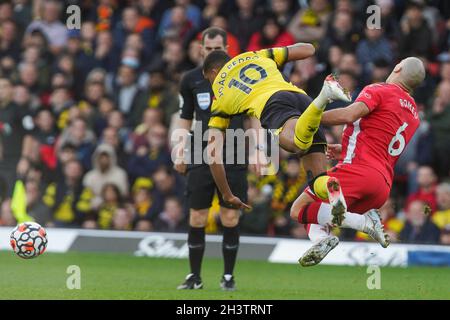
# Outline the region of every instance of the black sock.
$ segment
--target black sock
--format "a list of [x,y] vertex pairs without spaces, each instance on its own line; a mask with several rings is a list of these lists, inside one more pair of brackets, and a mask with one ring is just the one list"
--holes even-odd
[[191,272],[195,275],[200,277],[201,267],[205,246],[205,227],[198,228],[190,226],[188,236],[189,257]]
[[222,247],[224,262],[224,274],[228,274],[232,275],[233,273],[239,246],[239,233],[238,226],[233,227],[223,227],[223,240]]

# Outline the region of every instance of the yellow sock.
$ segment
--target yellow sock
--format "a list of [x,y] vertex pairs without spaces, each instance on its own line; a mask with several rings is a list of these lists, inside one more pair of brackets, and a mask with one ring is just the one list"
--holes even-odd
[[314,190],[313,190],[316,196],[323,200],[328,200],[327,181],[328,183],[329,176],[319,176],[314,182],[313,186]]
[[308,150],[311,146],[314,134],[317,132],[322,117],[323,109],[319,108],[315,105],[313,101],[297,120],[295,128],[294,142],[298,148],[304,151]]

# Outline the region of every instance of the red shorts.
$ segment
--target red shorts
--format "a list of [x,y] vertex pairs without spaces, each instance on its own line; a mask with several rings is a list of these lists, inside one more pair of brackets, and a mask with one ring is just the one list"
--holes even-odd
[[[364,213],[371,209],[378,209],[387,201],[390,191],[390,187],[383,175],[373,168],[365,166],[350,164],[345,164],[333,167],[326,173],[330,176],[335,177],[339,180],[343,194],[347,204],[348,211],[355,213]],[[314,198],[320,200],[316,197]]]

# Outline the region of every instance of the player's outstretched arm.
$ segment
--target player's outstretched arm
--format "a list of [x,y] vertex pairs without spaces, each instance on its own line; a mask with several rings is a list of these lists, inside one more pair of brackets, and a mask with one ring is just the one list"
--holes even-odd
[[208,148],[207,152],[208,156],[208,161],[212,175],[217,186],[222,195],[224,201],[230,203],[235,207],[241,209],[245,208],[250,209],[251,207],[243,202],[237,197],[233,195],[230,188],[226,177],[226,173],[224,167],[222,159],[223,144],[224,138],[224,133],[217,129],[213,128],[209,128]]
[[335,125],[339,125],[352,123],[370,113],[369,108],[362,102],[356,102],[344,108],[340,108],[324,112],[322,116],[321,123],[323,125],[330,126]]
[[305,59],[315,54],[315,49],[313,45],[308,43],[297,43],[293,45],[287,46],[288,52],[287,62],[288,61],[292,61]]

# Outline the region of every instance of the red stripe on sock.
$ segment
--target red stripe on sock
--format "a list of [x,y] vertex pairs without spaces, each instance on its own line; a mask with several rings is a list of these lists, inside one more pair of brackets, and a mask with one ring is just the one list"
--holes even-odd
[[317,219],[319,210],[321,203],[322,202],[315,202],[308,205],[301,209],[299,214],[298,217],[298,222],[304,224],[318,224],[318,220]]

